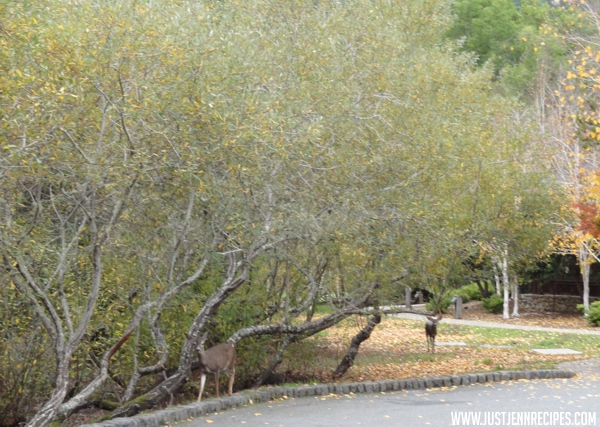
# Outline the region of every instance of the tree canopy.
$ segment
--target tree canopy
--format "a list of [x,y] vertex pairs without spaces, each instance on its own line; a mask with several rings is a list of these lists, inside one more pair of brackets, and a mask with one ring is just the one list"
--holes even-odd
[[[0,382],[19,392],[0,394],[6,424],[23,420],[36,427],[67,416],[95,398],[109,377],[120,386],[110,391],[119,415],[150,407],[182,387],[192,362],[193,343],[184,340],[184,331],[196,338],[201,329],[210,328],[216,339],[238,341],[242,351],[253,346],[252,337],[272,336],[281,357],[287,346],[371,305],[393,302],[405,286],[435,287],[441,293],[469,276],[466,262],[500,240],[516,248],[512,256],[524,262],[545,248],[556,195],[553,176],[540,160],[540,144],[534,121],[520,113],[520,105],[493,90],[493,69],[477,66],[477,60],[444,36],[453,24],[449,3],[440,0],[315,2],[219,1],[95,1],[44,0],[0,2],[0,185],[1,305],[16,317],[0,320]],[[333,304],[336,313],[316,320],[313,314],[318,302]],[[169,378],[153,389],[143,378],[160,373]],[[39,402],[32,414],[23,415],[27,399]],[[255,375],[265,363],[248,364],[246,375]],[[36,364],[17,364],[18,357],[41,360]]]

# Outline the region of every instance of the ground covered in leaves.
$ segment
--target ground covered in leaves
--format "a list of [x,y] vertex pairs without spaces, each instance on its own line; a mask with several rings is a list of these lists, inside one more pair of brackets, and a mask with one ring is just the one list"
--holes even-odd
[[[580,335],[566,333],[500,329],[446,324],[442,321],[438,326],[437,342],[441,343],[464,342],[467,346],[437,346],[435,355],[428,353],[424,330],[424,322],[386,317],[376,328],[369,339],[362,344],[354,365],[340,381],[372,381],[386,379],[450,375],[454,374],[516,369],[552,368],[558,363],[597,356],[600,351],[600,336]],[[320,381],[331,382],[331,372],[343,357],[353,336],[364,326],[358,319],[349,320],[325,332],[316,339],[319,347],[319,362],[314,374]],[[566,329],[593,329],[581,315],[552,313],[537,315],[527,313],[519,318],[504,320],[502,316],[485,313],[478,303],[473,303],[466,311],[464,319]],[[582,355],[544,355],[532,352],[532,348],[569,348],[582,352]]]

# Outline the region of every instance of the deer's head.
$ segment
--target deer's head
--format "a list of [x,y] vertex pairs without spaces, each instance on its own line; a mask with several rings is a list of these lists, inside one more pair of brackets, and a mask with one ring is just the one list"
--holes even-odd
[[[206,340],[208,336],[208,332],[205,332],[197,341],[195,345],[195,350],[199,353],[203,351],[204,351],[204,345]],[[194,338],[188,334],[186,333],[185,335],[187,339],[193,342]]]

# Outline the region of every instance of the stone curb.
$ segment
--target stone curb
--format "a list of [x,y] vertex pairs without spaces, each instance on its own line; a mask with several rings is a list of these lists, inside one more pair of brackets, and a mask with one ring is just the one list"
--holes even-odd
[[186,420],[231,408],[267,401],[286,396],[293,398],[316,396],[334,394],[367,393],[447,387],[480,383],[527,379],[544,379],[571,378],[575,376],[576,372],[565,370],[552,369],[550,370],[503,371],[474,374],[468,374],[438,377],[415,378],[399,380],[385,380],[373,382],[322,384],[296,387],[275,387],[257,391],[245,392],[222,398],[172,407],[168,409],[156,411],[127,418],[118,418],[100,423],[85,425],[89,427],[161,427],[173,422]]

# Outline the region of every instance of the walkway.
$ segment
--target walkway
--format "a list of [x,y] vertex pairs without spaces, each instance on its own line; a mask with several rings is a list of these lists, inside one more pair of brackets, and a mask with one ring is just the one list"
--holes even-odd
[[[508,329],[525,330],[549,332],[568,333],[586,335],[600,335],[600,331],[590,330],[573,329],[553,328],[533,326],[486,322],[482,321],[448,318],[444,317],[442,321],[444,323],[480,327],[497,328]],[[423,321],[425,320],[425,315],[421,315],[410,313],[398,313],[390,315],[390,316],[399,318]]]

